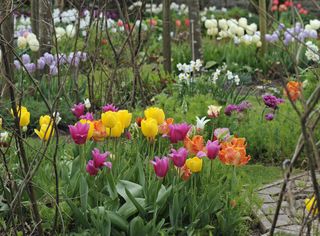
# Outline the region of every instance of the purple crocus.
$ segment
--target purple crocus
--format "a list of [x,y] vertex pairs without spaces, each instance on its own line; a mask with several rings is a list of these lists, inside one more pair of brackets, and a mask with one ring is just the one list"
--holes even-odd
[[182,147],[177,150],[175,149],[171,149],[171,154],[170,152],[169,156],[172,160],[175,166],[180,168],[184,166],[186,159],[188,155],[188,152],[186,148]]
[[263,96],[262,97],[264,102],[266,106],[273,109],[277,109],[278,105],[284,102],[284,100],[280,98],[277,98],[276,96],[268,94],[267,94]]
[[218,140],[214,141],[212,141],[208,140],[206,146],[207,153],[207,157],[211,160],[215,159],[217,156],[219,152],[220,148],[219,142]]
[[30,73],[32,73],[36,71],[36,65],[33,63],[27,63],[29,64],[25,64],[25,66],[26,70]]
[[186,123],[182,123],[180,124],[173,124],[169,125],[169,138],[171,143],[177,143],[179,141],[183,141],[185,138],[187,134],[191,127],[191,126]]
[[116,112],[118,111],[118,108],[112,104],[108,104],[102,107],[102,111],[105,112],[109,111]]
[[45,52],[47,53],[44,53],[43,57],[44,57],[46,63],[49,67],[54,61],[54,58],[52,54]]
[[81,119],[87,120],[94,121],[93,113],[87,112],[85,115],[81,115],[80,118]]
[[46,64],[44,57],[40,57],[37,61],[37,69],[42,70],[43,70]]
[[159,157],[155,157],[153,161],[151,161],[152,166],[153,165],[155,173],[159,178],[161,178],[165,177],[169,169],[169,159],[167,157],[163,157],[160,159]]
[[19,61],[18,60],[14,60],[14,64],[16,69],[19,70],[21,69],[21,65]]
[[71,109],[72,113],[78,118],[84,114],[85,109],[85,105],[82,103],[78,103],[80,104],[74,104],[74,105]]
[[107,157],[110,155],[110,152],[100,153],[99,149],[95,148],[94,148],[92,152],[92,156],[95,168],[101,168],[105,166],[109,168],[110,170],[112,167],[112,163],[110,162],[106,162]]
[[70,125],[67,127],[69,127],[69,131],[71,135],[72,138],[76,144],[83,144],[86,142],[88,133],[90,126],[90,125],[86,123],[84,124],[77,122],[74,126]]
[[274,118],[274,114],[273,113],[269,113],[265,115],[265,119],[269,121],[272,121]]
[[51,66],[50,64],[49,70],[49,74],[52,76],[54,76],[58,74],[58,69],[56,65],[52,64]]
[[27,54],[23,54],[21,57],[21,59],[24,65],[31,63],[31,59],[29,55]]

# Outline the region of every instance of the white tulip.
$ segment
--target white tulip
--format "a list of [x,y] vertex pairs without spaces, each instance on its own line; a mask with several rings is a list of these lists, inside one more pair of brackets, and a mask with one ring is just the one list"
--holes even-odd
[[73,24],[69,24],[66,28],[66,33],[69,38],[73,38],[74,37],[76,33],[76,29],[74,25]]
[[242,17],[243,18],[240,18],[238,22],[239,26],[243,27],[244,28],[248,27],[247,26],[247,19]]
[[223,30],[227,30],[228,29],[228,25],[226,20],[225,19],[221,19],[218,21],[219,27]]

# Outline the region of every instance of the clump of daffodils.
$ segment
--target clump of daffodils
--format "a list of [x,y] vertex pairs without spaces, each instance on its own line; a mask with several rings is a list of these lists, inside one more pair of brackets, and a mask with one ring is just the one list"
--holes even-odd
[[212,83],[216,84],[218,79],[223,80],[227,80],[225,81],[230,82],[236,84],[237,86],[239,85],[241,80],[240,79],[238,75],[234,73],[227,69],[227,65],[225,64],[221,67],[217,68],[215,72],[214,71],[211,77],[211,79]]
[[183,63],[185,64],[178,63],[177,65],[177,69],[181,72],[180,73],[178,76],[179,80],[182,81],[186,81],[189,83],[190,78],[191,80],[191,74],[195,72],[199,72],[201,70],[202,64],[201,60],[199,59],[198,59],[195,61],[191,60],[190,63],[190,64]]
[[209,19],[205,20],[204,25],[207,30],[207,35],[214,37],[218,40],[222,39],[227,38],[233,39],[235,44],[243,43],[247,45],[254,44],[258,47],[262,46],[261,45],[260,32],[256,30],[258,29],[257,24],[253,23],[249,25],[246,18],[240,18],[239,20],[233,19],[218,19],[220,20],[214,19]]
[[320,58],[319,53],[320,55],[319,48],[317,46],[310,41],[309,41],[305,44],[307,45],[307,49],[305,54],[308,60],[310,61],[319,62]]

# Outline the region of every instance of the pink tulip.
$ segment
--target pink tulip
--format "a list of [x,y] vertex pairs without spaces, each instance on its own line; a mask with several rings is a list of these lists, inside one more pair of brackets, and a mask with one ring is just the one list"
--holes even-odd
[[169,155],[171,158],[175,166],[180,168],[184,166],[186,159],[188,155],[188,152],[186,148],[182,147],[177,150],[173,149],[171,149],[171,153]]
[[185,138],[191,127],[191,126],[186,123],[183,123],[179,124],[175,124],[169,125],[169,138],[171,143],[177,143],[179,141],[183,141]]
[[94,162],[93,160],[89,160],[86,166],[86,171],[92,176],[98,175],[97,174],[99,170],[99,169],[95,167]]
[[114,112],[118,111],[118,108],[112,104],[108,104],[102,107],[102,109],[103,112],[111,111]]
[[220,150],[220,149],[219,141],[218,140],[214,141],[211,141],[209,139],[206,145],[207,155],[208,158],[212,160],[216,158]]
[[110,152],[100,153],[99,149],[95,148],[94,148],[92,152],[92,156],[95,168],[101,168],[106,165],[110,170],[112,166],[111,162],[106,162],[107,157],[110,155]]
[[72,113],[78,118],[80,118],[80,116],[84,115],[85,107],[85,105],[81,103],[77,104],[73,104],[75,105],[71,108]]
[[88,133],[90,126],[90,125],[86,123],[84,124],[77,122],[74,126],[70,125],[67,127],[69,127],[69,131],[71,135],[72,138],[76,144],[83,144],[86,142]]
[[167,157],[163,157],[161,160],[159,157],[155,157],[153,161],[151,161],[151,163],[154,167],[155,174],[160,178],[161,178],[165,177],[168,171],[169,167],[169,159]]

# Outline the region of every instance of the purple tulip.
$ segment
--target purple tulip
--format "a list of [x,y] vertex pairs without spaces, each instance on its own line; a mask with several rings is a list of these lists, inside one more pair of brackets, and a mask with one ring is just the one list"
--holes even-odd
[[92,156],[95,168],[101,168],[105,166],[109,168],[110,170],[112,167],[112,163],[110,162],[106,162],[107,157],[110,155],[110,152],[100,153],[99,149],[95,148],[94,148],[92,152]]
[[95,167],[94,162],[93,160],[89,160],[86,166],[86,171],[92,176],[96,176],[99,170],[99,169]]
[[29,55],[27,54],[23,54],[21,57],[21,59],[24,65],[31,63],[31,59]]
[[206,146],[207,153],[207,157],[211,160],[215,159],[217,156],[219,152],[220,148],[219,142],[218,140],[214,141],[212,141],[208,140]]
[[238,112],[242,112],[247,110],[252,106],[250,102],[246,101],[241,102],[237,107],[237,110]]
[[278,105],[284,102],[284,100],[280,98],[278,98],[275,96],[267,94],[267,95],[262,96],[263,99],[266,106],[273,109],[277,109]]
[[265,115],[265,119],[269,121],[272,121],[274,118],[274,114],[273,113],[269,113]]
[[88,112],[84,115],[81,115],[80,118],[81,119],[92,121],[94,121],[93,113]]
[[177,143],[179,141],[183,141],[185,138],[187,134],[191,127],[191,126],[186,123],[182,123],[180,124],[173,124],[169,125],[169,138],[171,143]]
[[173,149],[171,149],[171,154],[170,152],[169,156],[172,160],[175,166],[180,168],[184,166],[186,159],[188,155],[188,152],[186,148],[182,147],[177,150]]
[[76,144],[83,144],[86,142],[88,133],[90,126],[90,125],[86,123],[84,124],[77,122],[74,126],[70,125],[67,127],[69,127],[69,131],[71,135],[72,138]]
[[33,63],[27,63],[29,64],[25,64],[25,66],[26,70],[30,73],[32,73],[36,71],[36,65]]
[[238,105],[230,104],[225,108],[224,114],[225,112],[225,115],[230,116],[231,116],[231,115],[233,111],[237,111],[238,107],[236,106]]
[[46,64],[44,57],[40,57],[37,61],[37,69],[42,70],[43,70]]
[[155,157],[153,161],[151,161],[152,166],[153,165],[155,173],[159,178],[161,178],[165,177],[169,169],[169,159],[167,157],[163,157],[160,159],[159,157]]
[[102,107],[102,109],[103,112],[111,111],[116,112],[118,111],[118,108],[112,104],[108,104]]
[[85,105],[81,103],[77,104],[73,104],[75,105],[71,108],[72,113],[78,118],[80,118],[84,113],[85,109]]

